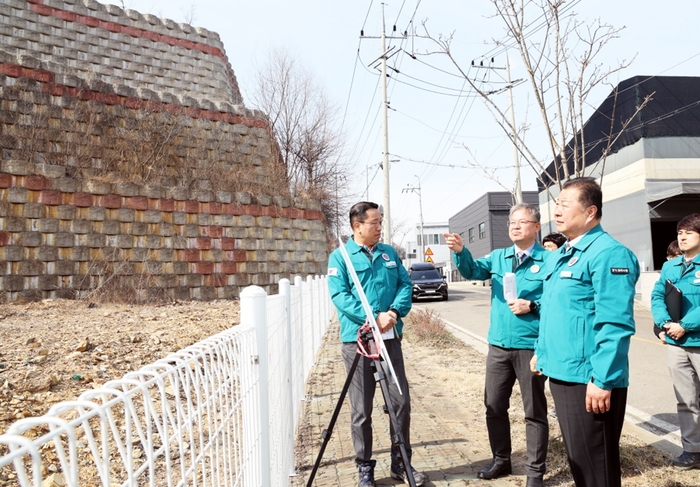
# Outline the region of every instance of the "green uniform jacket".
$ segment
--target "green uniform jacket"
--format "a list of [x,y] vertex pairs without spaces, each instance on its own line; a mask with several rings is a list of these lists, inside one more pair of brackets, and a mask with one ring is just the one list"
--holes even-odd
[[639,276],[639,267],[637,259],[631,251],[604,232],[598,224],[567,252],[564,247],[554,253],[545,266],[543,294],[541,304],[540,334],[535,349],[538,370],[545,375],[563,381],[586,384],[591,381],[600,388],[608,390],[627,387],[629,380],[628,354],[631,336],[636,332],[633,314],[635,286]]
[[490,323],[488,334],[488,343],[502,348],[523,349],[533,349],[539,332],[539,316],[538,312],[515,315],[510,309],[504,297],[503,288],[503,276],[508,272],[515,272],[518,297],[532,301],[539,301],[542,294],[545,258],[549,257],[550,252],[546,251],[539,243],[535,243],[531,255],[514,270],[516,259],[514,246],[502,249],[497,249],[487,256],[474,260],[466,246],[462,251],[454,254],[453,259],[462,276],[468,279],[479,280],[492,279]]
[[[408,314],[412,305],[412,281],[393,247],[378,242],[374,250],[372,262],[352,238],[346,244],[346,249],[375,317],[381,312],[387,312],[390,308],[396,310],[400,316],[394,330],[401,337],[403,325],[401,318]],[[343,343],[356,342],[358,330],[365,322],[367,317],[352,279],[340,250],[336,249],[329,256],[328,285],[331,298],[338,311],[340,325],[340,338]]]
[[700,347],[700,255],[696,257],[684,271],[683,255],[664,263],[660,277],[653,288],[651,296],[651,308],[654,321],[661,328],[665,322],[671,321],[664,299],[665,293],[665,283],[668,278],[683,293],[680,325],[687,331],[679,340],[675,340],[666,334],[666,342],[673,345],[689,347]]

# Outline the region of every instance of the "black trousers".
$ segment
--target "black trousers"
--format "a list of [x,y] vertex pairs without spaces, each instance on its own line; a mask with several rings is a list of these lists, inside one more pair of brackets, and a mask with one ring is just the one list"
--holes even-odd
[[487,357],[484,401],[486,408],[486,421],[490,444],[494,461],[501,464],[511,459],[511,426],[509,416],[510,400],[514,384],[517,378],[521,393],[525,416],[526,446],[527,450],[526,473],[528,477],[541,477],[545,474],[549,427],[545,391],[546,377],[533,374],[530,369],[530,360],[535,352],[530,349],[506,349],[490,345]]
[[619,445],[624,419],[627,395],[627,388],[613,389],[611,393],[611,407],[608,412],[600,414],[586,412],[585,403],[587,385],[550,379],[550,388],[554,401],[570,466],[576,487],[621,487],[621,473]]

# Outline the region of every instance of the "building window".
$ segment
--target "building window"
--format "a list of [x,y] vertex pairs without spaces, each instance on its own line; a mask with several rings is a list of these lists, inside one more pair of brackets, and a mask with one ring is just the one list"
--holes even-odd
[[434,234],[432,235],[433,239],[433,244],[436,245],[440,243],[439,238],[439,234]]
[[485,237],[485,222],[483,222],[479,224],[479,239],[484,239]]
[[468,230],[469,238],[469,242],[472,243],[475,241],[475,236],[474,229],[473,227]]

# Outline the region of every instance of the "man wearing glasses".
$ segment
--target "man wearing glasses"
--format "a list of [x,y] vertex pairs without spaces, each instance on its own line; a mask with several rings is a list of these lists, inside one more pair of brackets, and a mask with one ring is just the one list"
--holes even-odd
[[[382,232],[382,216],[377,204],[370,202],[359,202],[350,209],[350,219],[353,235],[345,245],[351,261],[374,314],[378,326],[383,334],[385,346],[403,394],[400,394],[393,380],[388,381],[390,395],[410,464],[412,451],[410,443],[410,398],[401,345],[402,318],[408,314],[412,305],[412,282],[398,255],[392,246],[379,243]],[[376,461],[372,459],[373,436],[371,419],[376,383],[369,358],[361,357],[348,391],[351,407],[351,428],[359,479],[358,487],[373,487]],[[357,352],[358,329],[366,322],[367,317],[341,252],[337,249],[329,256],[328,285],[331,298],[338,311],[344,363],[349,372]],[[409,483],[399,450],[392,442],[390,475],[394,478]],[[427,479],[426,475],[412,469],[414,479],[417,486],[424,485]],[[391,425],[391,438],[395,434]]]
[[[486,421],[493,458],[490,464],[478,472],[478,478],[489,480],[512,473],[510,424],[508,412],[510,399],[515,379],[519,382],[525,414],[527,454],[526,472],[527,476],[526,487],[539,487],[543,485],[549,431],[544,386],[546,377],[532,374],[530,364],[539,330],[539,311],[536,303],[542,295],[543,266],[548,253],[536,240],[540,227],[540,211],[535,205],[519,204],[511,208],[508,224],[509,236],[514,245],[507,248],[497,249],[487,256],[474,260],[459,234],[445,234],[446,243],[454,253],[454,262],[465,279],[492,280],[492,300],[490,325],[488,333],[489,351],[487,357],[484,401],[486,408]],[[508,281],[515,280],[516,296],[505,298],[504,277]]]

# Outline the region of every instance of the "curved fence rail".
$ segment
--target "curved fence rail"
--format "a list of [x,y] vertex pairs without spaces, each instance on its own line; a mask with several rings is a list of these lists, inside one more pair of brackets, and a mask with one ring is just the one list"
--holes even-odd
[[294,438],[307,377],[333,312],[324,278],[297,278],[293,285],[285,278],[279,282],[280,293],[269,297],[262,288],[251,286],[241,292],[241,324],[204,340],[93,390],[85,391],[77,400],[54,405],[44,416],[17,420],[0,438],[0,485],[41,486],[230,486],[253,487],[286,486],[294,469]]

